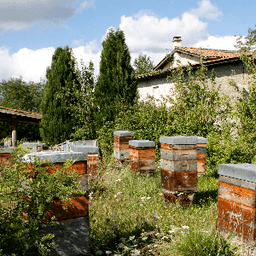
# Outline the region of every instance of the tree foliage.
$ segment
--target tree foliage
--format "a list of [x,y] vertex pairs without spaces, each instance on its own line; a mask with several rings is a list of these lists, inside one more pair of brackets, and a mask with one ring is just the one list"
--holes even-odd
[[64,141],[70,138],[70,134],[72,133],[77,122],[77,116],[73,111],[75,105],[80,104],[78,95],[82,90],[78,75],[75,68],[75,59],[72,54],[72,50],[68,46],[64,48],[60,47],[57,48],[52,58],[52,63],[50,68],[47,68],[46,76],[47,80],[44,90],[43,99],[41,106],[42,119],[40,125],[40,131],[42,139],[49,145],[53,145]]
[[134,60],[135,74],[136,75],[138,75],[147,73],[152,71],[154,67],[153,61],[150,58],[150,57],[145,54],[141,54]]
[[21,146],[17,146],[12,156],[12,165],[0,166],[0,173],[5,174],[0,176],[0,255],[25,255],[29,256],[38,255],[44,256],[49,255],[49,249],[55,245],[51,243],[51,238],[55,236],[51,234],[44,235],[40,232],[41,224],[55,224],[51,221],[57,216],[53,216],[52,220],[47,216],[48,211],[53,207],[52,203],[54,199],[59,199],[63,202],[71,203],[70,199],[66,196],[74,193],[79,194],[84,194],[84,191],[78,190],[79,183],[77,181],[78,174],[67,169],[74,163],[70,160],[66,161],[60,171],[56,166],[52,166],[55,172],[51,174],[48,173],[47,168],[42,166],[53,165],[46,161],[40,162],[36,158],[33,164],[25,163],[22,158],[27,151]]
[[[20,78],[11,78],[8,80],[3,80],[0,83],[0,106],[21,110],[33,112],[40,112],[40,105],[42,98],[42,90],[44,86],[44,81],[37,83],[31,82],[27,83]],[[25,138],[23,137],[29,138],[32,140],[39,139],[40,137],[39,133],[39,129],[37,125],[18,123],[18,128],[17,126],[18,134],[17,132],[18,139]],[[2,121],[0,123],[0,138],[4,138],[11,135],[11,123]]]
[[215,80],[216,73],[213,71],[209,80],[207,66],[202,65],[196,70],[190,65],[185,68],[181,67],[176,70],[169,79],[173,80],[175,84],[174,90],[175,98],[170,98],[172,118],[172,132],[176,135],[201,136],[206,137],[211,131],[219,131],[222,120],[226,118],[230,112],[231,107],[227,96],[224,97],[220,95],[219,85],[216,85]]
[[96,100],[99,110],[97,116],[97,122],[100,127],[105,120],[113,121],[114,120],[120,104],[132,105],[136,99],[137,93],[137,83],[135,79],[135,74],[130,62],[131,60],[129,50],[125,42],[125,37],[123,31],[111,29],[102,44],[103,48],[101,55],[100,72],[97,84],[95,88],[95,94]]
[[78,99],[77,104],[73,105],[73,112],[76,113],[77,121],[74,128],[74,132],[70,135],[72,139],[77,140],[85,140],[96,139],[95,115],[96,109],[94,91],[95,91],[94,70],[94,66],[91,60],[88,67],[84,65],[83,61],[81,61],[81,70],[77,70],[79,77],[79,81],[82,87],[81,91],[77,91],[77,97]]
[[0,106],[2,106],[10,108],[33,112],[39,112],[40,110],[40,105],[42,98],[42,90],[44,85],[43,82],[37,83],[32,82],[28,83],[27,83],[20,78],[11,78],[10,80],[6,81],[7,80],[2,80],[0,84]]
[[237,40],[235,47],[239,49],[239,50],[246,51],[250,51],[255,50],[256,42],[256,29],[252,30],[254,29],[249,28],[248,30],[248,34],[243,40],[243,37],[241,36],[238,37]]

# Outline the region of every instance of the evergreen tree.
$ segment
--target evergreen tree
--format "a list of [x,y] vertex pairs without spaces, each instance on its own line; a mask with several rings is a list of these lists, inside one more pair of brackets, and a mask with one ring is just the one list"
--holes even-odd
[[154,67],[153,61],[150,58],[150,57],[145,54],[141,54],[135,59],[134,63],[135,71],[135,75],[138,75],[147,73],[152,71]]
[[137,83],[135,79],[135,74],[133,69],[131,65],[131,59],[130,55],[129,50],[125,42],[125,37],[123,31],[111,29],[108,34],[106,38],[102,44],[103,48],[101,55],[100,72],[97,85],[95,88],[95,93],[96,101],[98,106],[97,123],[100,127],[106,121],[114,121],[119,105],[123,104],[127,106],[133,104],[137,95]]
[[77,121],[76,113],[73,113],[74,105],[78,104],[78,100],[77,96],[81,90],[81,86],[79,82],[79,76],[75,68],[75,59],[72,54],[72,50],[67,45],[64,49],[60,47],[56,49],[52,59],[52,63],[50,69],[48,66],[46,74],[47,81],[44,89],[43,100],[41,106],[42,119],[40,125],[40,131],[42,139],[49,145],[53,145],[64,141],[70,138],[70,134],[72,133]]

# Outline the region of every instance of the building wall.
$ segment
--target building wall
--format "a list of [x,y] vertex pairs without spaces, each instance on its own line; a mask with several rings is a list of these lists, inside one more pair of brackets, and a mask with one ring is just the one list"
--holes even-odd
[[199,59],[195,57],[190,56],[186,54],[178,52],[175,52],[174,55],[173,67],[177,67],[181,65],[188,65],[189,63],[194,64],[200,61],[199,60]]
[[[244,89],[248,92],[248,81],[249,77],[245,66],[244,66],[241,61],[240,63],[234,63],[230,64],[220,65],[214,68],[215,72],[217,73],[216,80],[215,80],[217,85],[221,85],[220,89],[222,94],[236,97],[240,97]],[[240,92],[237,92],[232,85],[229,84],[233,81],[234,81],[238,87]],[[211,69],[208,70],[211,71]]]
[[[210,77],[213,68],[217,74],[216,77],[216,85],[221,85],[220,90],[221,94],[237,97],[241,97],[242,93],[244,89],[248,92],[248,75],[246,72],[246,68],[241,62],[239,63],[224,64],[209,68],[208,69],[208,76]],[[153,96],[161,101],[163,97],[171,96],[172,98],[174,95],[174,89],[175,87],[173,81],[169,80],[165,77],[158,78],[156,77],[151,77],[150,79],[139,81],[138,89],[140,100],[145,100],[149,96]],[[237,92],[234,87],[229,84],[234,81],[239,88],[240,92]]]
[[163,97],[172,96],[174,96],[174,92],[173,91],[174,87],[174,83],[166,78],[167,77],[161,77],[163,78],[154,79],[154,78],[146,80],[139,82],[138,87],[139,99],[143,101],[148,100],[146,99],[150,96],[152,96],[156,99],[159,99],[160,101],[159,103],[163,101]]
[[190,55],[178,52],[176,52],[173,54],[174,60],[173,58],[173,62],[167,64],[162,68],[165,69],[170,68],[170,66],[175,67],[177,67],[181,65],[185,65],[190,64],[188,63],[194,64],[200,61],[199,60],[199,59],[195,57],[190,56]]

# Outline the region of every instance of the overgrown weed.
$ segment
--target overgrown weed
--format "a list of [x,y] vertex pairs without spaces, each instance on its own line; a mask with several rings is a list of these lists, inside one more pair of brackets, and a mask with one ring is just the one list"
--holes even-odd
[[117,165],[112,156],[104,159],[104,164],[100,166],[98,178],[90,182],[90,217],[91,251],[93,255],[107,255],[106,251],[111,255],[178,255],[178,244],[184,233],[191,232],[191,234],[197,232],[204,236],[216,232],[217,200],[218,179],[209,174],[198,179],[198,191],[194,203],[187,207],[181,207],[177,204],[166,202],[162,193],[161,184],[161,172],[158,166],[154,175],[139,175],[130,170],[129,164],[125,163],[121,166]]

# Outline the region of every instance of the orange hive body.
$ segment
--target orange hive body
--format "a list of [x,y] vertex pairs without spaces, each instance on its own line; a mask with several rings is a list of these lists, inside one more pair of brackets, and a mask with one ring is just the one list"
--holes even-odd
[[2,176],[4,175],[4,171],[3,173],[1,166],[3,167],[4,166],[9,165],[13,165],[12,161],[10,160],[12,159],[11,155],[14,149],[15,148],[9,148],[7,149],[6,149],[0,152],[0,175]]
[[99,150],[98,146],[90,145],[71,145],[71,150],[74,152],[81,152],[86,154],[87,156],[87,170],[88,178],[91,179],[92,179],[96,177],[98,172]]
[[130,166],[131,170],[132,170],[136,173],[140,173],[142,174],[155,172],[155,142],[147,140],[130,140],[129,143]]
[[245,242],[255,244],[256,234],[255,223],[256,225],[256,217],[255,213],[256,205],[256,165],[246,164],[224,164],[219,166],[219,178],[218,201],[218,211],[217,228],[220,232],[227,233],[233,232]]
[[129,160],[129,141],[133,139],[133,133],[129,131],[114,131],[114,159],[121,162]]
[[181,205],[185,205],[189,203],[193,200],[194,194],[197,190],[197,138],[195,137],[175,136],[177,137],[160,137],[161,149],[161,184],[165,198],[172,202],[179,201]]
[[207,139],[203,137],[197,137],[197,166],[198,176],[206,175],[205,174],[205,167],[206,155],[207,143]]
[[[47,225],[42,226],[42,234],[45,235],[52,232],[55,236],[53,239],[53,243],[59,246],[51,249],[51,253],[54,255],[89,255],[89,218],[88,185],[87,160],[88,156],[87,153],[77,152],[53,151],[48,151],[46,152],[36,152],[25,155],[24,159],[28,162],[33,163],[34,157],[38,157],[40,162],[47,159],[57,167],[57,169],[62,168],[65,161],[71,158],[77,161],[68,169],[79,174],[77,179],[80,183],[78,189],[83,190],[85,194],[72,194],[70,197],[72,204],[64,203],[68,210],[63,210],[62,205],[64,204],[58,198],[52,204],[53,208],[48,213],[49,218],[55,216],[55,220],[59,222],[63,229],[61,229]],[[49,165],[43,165],[45,168],[46,166],[50,176],[56,170]]]

